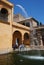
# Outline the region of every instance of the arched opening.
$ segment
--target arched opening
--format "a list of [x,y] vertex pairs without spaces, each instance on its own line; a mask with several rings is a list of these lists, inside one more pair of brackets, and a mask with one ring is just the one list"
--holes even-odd
[[6,21],[8,21],[8,13],[7,9],[3,8],[2,8],[0,12],[0,19]]
[[24,39],[29,39],[29,37],[28,33],[25,33],[24,35]]
[[7,15],[8,15],[8,11],[4,8],[2,8],[1,11],[2,14]]
[[[20,32],[19,31],[15,31],[13,34],[13,36],[12,47],[14,49],[19,47],[19,46],[22,42],[22,36]],[[16,45],[16,43],[17,43],[17,44]]]
[[30,34],[26,33],[24,35],[24,43],[25,45],[29,45],[30,44],[30,40],[29,35]]

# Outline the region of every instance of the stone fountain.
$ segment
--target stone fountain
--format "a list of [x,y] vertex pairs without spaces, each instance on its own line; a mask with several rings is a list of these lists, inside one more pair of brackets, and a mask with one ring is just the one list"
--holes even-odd
[[30,22],[30,27],[31,33],[30,34],[30,38],[31,42],[30,40],[30,46],[32,50],[34,49],[38,50],[42,49],[43,45],[41,44],[43,44],[42,39],[42,38],[43,37],[39,36],[40,38],[39,40],[36,34],[37,33],[32,24],[32,22]]

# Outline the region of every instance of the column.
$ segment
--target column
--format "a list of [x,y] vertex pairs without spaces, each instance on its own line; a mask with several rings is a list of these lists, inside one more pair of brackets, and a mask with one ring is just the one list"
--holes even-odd
[[42,46],[43,46],[42,36],[40,36],[41,47]]
[[22,45],[24,42],[24,36],[22,34]]

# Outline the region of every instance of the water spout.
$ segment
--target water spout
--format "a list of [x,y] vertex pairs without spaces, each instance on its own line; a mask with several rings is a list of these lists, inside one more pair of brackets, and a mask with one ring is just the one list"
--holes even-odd
[[[35,45],[39,46],[39,42],[37,38],[38,37],[34,37],[36,36],[36,31],[33,26],[32,22],[30,22],[30,30],[32,31],[30,35],[31,41],[31,43],[30,43],[33,48]],[[24,7],[18,4],[16,6],[20,8],[22,10],[26,17],[28,17],[28,15]]]
[[22,10],[26,17],[28,17],[28,15],[24,7],[18,4],[16,6],[20,8]]
[[18,47],[18,42],[16,37],[16,44]]
[[29,59],[38,60],[44,60],[44,56],[40,56],[36,55],[37,56],[30,55],[32,56],[28,55],[25,55],[19,54],[19,56]]
[[30,59],[39,60],[44,60],[44,57],[42,56],[30,56],[24,55],[23,57]]

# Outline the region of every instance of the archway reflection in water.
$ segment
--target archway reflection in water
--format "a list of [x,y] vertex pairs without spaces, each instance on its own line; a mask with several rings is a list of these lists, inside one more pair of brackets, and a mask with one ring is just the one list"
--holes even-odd
[[[0,65],[44,65],[44,51],[40,51],[42,56],[38,56],[37,53],[38,52],[33,51],[28,51],[30,52],[22,52],[18,53],[20,52],[17,53],[15,52],[7,54],[1,55],[0,56]],[[33,56],[32,57],[32,55],[33,55]]]

